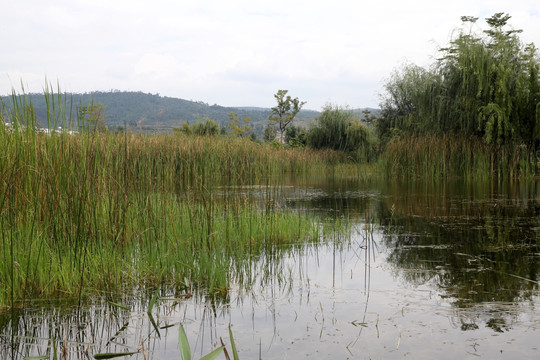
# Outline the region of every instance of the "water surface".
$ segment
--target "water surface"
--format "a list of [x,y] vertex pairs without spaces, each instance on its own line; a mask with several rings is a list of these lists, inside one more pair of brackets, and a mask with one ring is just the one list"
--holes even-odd
[[[343,359],[409,358],[413,359],[500,358],[540,358],[540,294],[538,286],[540,267],[540,183],[536,182],[507,184],[455,182],[447,184],[385,183],[364,184],[320,180],[280,187],[277,206],[317,214],[321,219],[338,217],[351,227],[347,234],[326,234],[319,244],[271,249],[263,256],[254,260],[252,265],[258,275],[255,286],[248,288],[233,284],[228,293],[200,294],[195,290],[164,289],[150,316],[146,312],[150,294],[135,289],[121,296],[114,294],[87,299],[81,304],[53,299],[29,301],[24,310],[2,314],[0,318],[0,357],[22,359],[28,356],[53,356],[52,338],[59,358],[82,359],[104,352],[138,352],[129,359],[180,359],[178,332],[180,324],[184,326],[196,358],[219,346],[221,337],[230,351],[229,324],[232,330],[241,359],[296,359],[305,357]],[[262,187],[236,189],[264,198],[268,189]],[[111,303],[123,304],[126,310]]]

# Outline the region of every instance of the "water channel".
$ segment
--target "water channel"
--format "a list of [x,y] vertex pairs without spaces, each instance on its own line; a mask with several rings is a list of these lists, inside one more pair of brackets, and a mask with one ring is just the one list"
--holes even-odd
[[[540,358],[540,182],[502,183],[493,182],[477,183],[458,181],[444,184],[408,183],[349,183],[342,181],[299,182],[280,188],[279,206],[316,214],[322,218],[341,218],[350,228],[349,232],[325,234],[320,243],[278,250],[254,260],[253,268],[261,275],[249,290],[234,284],[226,294],[201,294],[180,298],[164,289],[150,316],[146,311],[149,299],[136,290],[111,301],[107,297],[87,299],[84,305],[53,299],[35,299],[22,310],[0,314],[0,358],[15,358],[52,359],[54,349],[59,359],[87,359],[98,353],[135,352],[125,359],[181,359],[178,338],[180,323],[186,331],[194,358],[199,358],[219,346],[221,337],[230,351],[229,325],[234,336],[240,359],[294,359],[305,358],[328,359],[493,359]],[[256,186],[241,191],[257,192]]]

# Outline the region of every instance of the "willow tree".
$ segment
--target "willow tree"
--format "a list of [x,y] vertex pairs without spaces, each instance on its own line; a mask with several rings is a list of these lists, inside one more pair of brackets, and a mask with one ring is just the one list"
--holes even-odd
[[524,76],[527,83],[525,95],[520,98],[521,103],[518,109],[518,118],[520,122],[518,127],[520,137],[530,149],[540,150],[540,82],[538,81],[540,68],[537,49],[533,43],[526,45],[524,56],[524,61],[526,68]]
[[306,134],[306,141],[309,146],[316,149],[324,149],[324,148],[348,152],[355,155],[357,160],[364,161],[370,161],[375,155],[375,142],[369,127],[362,123],[359,119],[355,118],[353,111],[349,109],[329,104],[324,107],[321,114],[315,120]]
[[322,112],[315,120],[308,132],[307,137],[307,144],[316,149],[328,148],[343,151],[350,151],[350,146],[347,137],[347,129],[352,121],[354,120],[354,115],[352,110],[344,109],[338,106],[334,106],[329,104],[324,107]]
[[455,133],[462,135],[482,137],[487,144],[499,145],[512,144],[524,144],[533,149],[538,149],[540,138],[539,120],[540,116],[540,83],[539,74],[540,62],[534,44],[523,45],[518,35],[522,30],[516,30],[508,26],[509,14],[497,13],[486,20],[488,28],[480,33],[474,31],[478,18],[467,16],[461,18],[464,25],[447,47],[440,49],[441,56],[431,68],[425,69],[409,65],[393,75],[386,85],[386,96],[382,104],[383,118],[378,126],[379,134],[382,138],[396,132]]
[[382,115],[375,124],[378,135],[383,145],[391,139],[400,136],[404,133],[411,133],[418,134],[442,131],[438,122],[438,104],[433,103],[439,101],[441,88],[441,78],[435,73],[413,64],[406,64],[402,69],[394,71],[385,85],[386,92],[381,105]]

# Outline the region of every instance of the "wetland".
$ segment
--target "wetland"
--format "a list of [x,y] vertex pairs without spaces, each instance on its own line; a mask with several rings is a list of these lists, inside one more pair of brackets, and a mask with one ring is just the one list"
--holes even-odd
[[153,293],[149,287],[133,287],[120,291],[83,296],[83,302],[59,297],[25,299],[25,307],[2,314],[0,324],[2,358],[52,358],[54,341],[58,358],[82,359],[105,353],[133,353],[129,359],[181,359],[177,334],[182,324],[196,359],[225,343],[230,348],[229,326],[233,334],[239,357],[269,359],[310,357],[344,359],[403,358],[536,358],[539,352],[537,341],[540,324],[538,279],[540,254],[540,182],[534,181],[504,183],[488,181],[452,181],[442,184],[415,182],[350,181],[323,176],[298,181],[288,178],[287,183],[276,187],[246,186],[218,187],[214,193],[217,199],[232,194],[252,199],[258,208],[264,208],[269,196],[273,196],[275,208],[312,216],[319,223],[330,223],[311,240],[273,244],[245,259],[244,276],[232,276],[227,291],[198,289],[189,284],[171,283],[161,287],[151,313],[147,311]]
[[[508,25],[509,14],[497,13],[487,19],[485,31],[476,26],[477,17],[465,16],[431,67],[406,64],[389,75],[377,116],[366,111],[361,118],[347,107],[328,104],[306,129],[290,125],[305,103],[278,89],[262,141],[252,129],[249,118],[230,113],[228,128],[209,118],[192,123],[184,119],[166,133],[146,133],[138,126],[146,118],[136,105],[133,126],[108,129],[104,104],[73,102],[73,94],[54,93],[50,84],[44,87],[45,107],[34,107],[31,96],[14,92],[10,97],[0,97],[0,358],[5,359],[182,359],[199,358],[284,359],[305,357],[343,359],[374,359],[539,358],[540,180],[540,64],[535,44],[522,44],[518,31]],[[158,107],[152,111],[160,115],[166,111]]]

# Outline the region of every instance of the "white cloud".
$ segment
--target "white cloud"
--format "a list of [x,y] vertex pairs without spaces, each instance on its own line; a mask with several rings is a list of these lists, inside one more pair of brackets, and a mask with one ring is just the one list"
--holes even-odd
[[147,76],[152,79],[161,79],[165,78],[170,77],[174,74],[176,65],[176,61],[173,55],[167,54],[162,54],[148,53],[143,55],[140,59],[134,66],[134,76]]
[[226,105],[273,106],[273,94],[278,89],[289,89],[292,95],[307,101],[306,107],[318,109],[328,101],[353,106],[377,106],[382,79],[405,60],[424,65],[432,63],[437,47],[447,45],[452,29],[460,25],[460,15],[485,17],[499,11],[512,14],[511,24],[524,30],[522,37],[525,42],[535,41],[540,31],[540,5],[535,1],[482,0],[478,1],[458,0],[448,3],[429,1],[371,0],[360,1],[336,0],[332,2],[279,0],[267,1],[238,0],[223,1],[219,0],[195,1],[157,0],[153,2],[137,0],[47,1],[27,0],[4,3],[0,17],[0,41],[3,45],[3,54],[0,58],[0,93],[8,93],[19,81],[19,75],[35,92],[43,89],[45,76],[56,79],[69,91],[105,90],[109,89],[138,90]]

